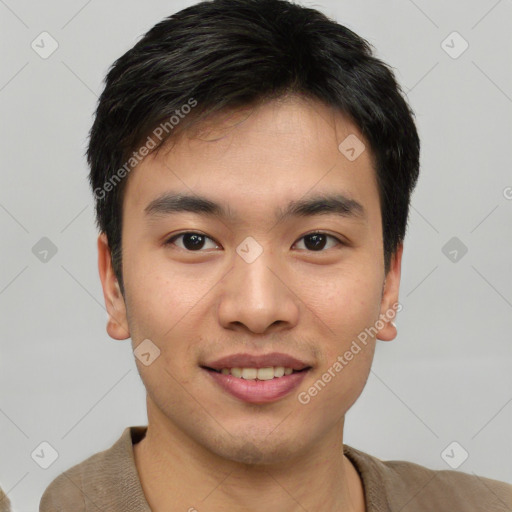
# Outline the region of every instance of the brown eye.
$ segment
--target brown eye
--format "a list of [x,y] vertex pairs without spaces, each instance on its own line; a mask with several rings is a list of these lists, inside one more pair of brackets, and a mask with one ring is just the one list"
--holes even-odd
[[[176,244],[181,248],[188,251],[195,252],[201,251],[204,247],[207,240],[211,240],[213,243],[213,240],[207,236],[201,233],[195,232],[186,232],[175,235],[165,242],[165,245],[173,245],[176,240],[182,238],[182,245]],[[214,242],[214,248],[218,247]]]
[[305,248],[309,251],[318,252],[322,252],[326,245],[329,238],[338,242],[334,245],[343,245],[343,243],[337,238],[332,235],[326,233],[320,232],[315,232],[303,236],[300,240],[304,240],[304,244]]

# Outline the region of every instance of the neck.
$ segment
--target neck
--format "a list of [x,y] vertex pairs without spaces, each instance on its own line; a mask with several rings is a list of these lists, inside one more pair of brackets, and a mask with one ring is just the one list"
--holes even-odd
[[148,427],[145,438],[134,446],[135,462],[146,498],[153,512],[172,512],[176,510],[222,512],[244,512],[273,509],[285,512],[294,512],[298,510],[316,510],[354,512],[365,512],[364,492],[359,474],[347,457],[343,455],[343,420],[317,444],[302,448],[300,454],[283,461],[262,464],[229,460],[214,453],[192,439],[175,426],[158,418],[158,414],[150,414],[148,409]]

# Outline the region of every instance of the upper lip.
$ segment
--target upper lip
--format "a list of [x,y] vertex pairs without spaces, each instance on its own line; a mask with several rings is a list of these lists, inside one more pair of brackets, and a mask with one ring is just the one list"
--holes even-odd
[[284,367],[291,368],[294,370],[301,370],[310,367],[308,364],[292,356],[282,353],[274,352],[262,355],[254,355],[246,353],[234,354],[229,355],[203,365],[202,366],[216,370],[220,370],[224,368],[249,368]]

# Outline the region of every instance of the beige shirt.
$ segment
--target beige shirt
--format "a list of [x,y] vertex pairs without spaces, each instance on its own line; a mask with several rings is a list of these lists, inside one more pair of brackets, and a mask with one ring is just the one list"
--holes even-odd
[[0,512],[10,512],[11,510],[10,503],[9,499],[0,487]]
[[[367,512],[512,512],[512,485],[499,481],[451,470],[433,470],[407,461],[384,461],[344,444],[343,451],[358,471],[363,483]],[[127,427],[112,447],[92,456],[61,474],[48,486],[40,502],[40,512],[151,512],[142,489],[133,455],[133,445],[144,437],[147,427],[143,426]]]

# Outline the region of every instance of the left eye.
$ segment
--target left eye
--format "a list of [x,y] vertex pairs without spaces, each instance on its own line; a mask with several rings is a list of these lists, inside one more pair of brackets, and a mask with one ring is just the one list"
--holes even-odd
[[[181,238],[183,239],[182,243],[181,248],[190,251],[197,251],[204,248],[205,241],[208,240],[212,241],[215,249],[218,245],[209,237],[201,233],[195,232],[186,232],[176,235],[175,235],[165,242],[165,245],[172,245],[177,240]],[[299,239],[308,241],[304,245],[306,249],[315,252],[320,252],[325,249],[329,238],[335,241],[334,245],[344,245],[338,238],[323,232],[314,232],[305,235]]]
[[[337,238],[332,235],[326,233],[320,232],[315,232],[303,236],[300,240],[304,239],[310,242],[304,244],[307,248],[315,252],[321,252],[322,249],[324,249],[327,243],[326,240],[329,238],[335,241],[335,245],[343,245],[343,243]],[[326,247],[331,249],[332,247]]]

